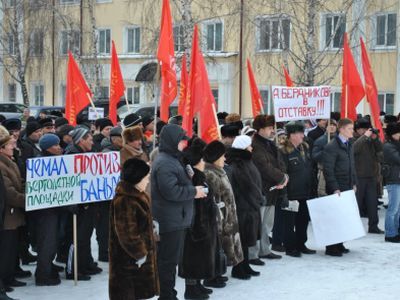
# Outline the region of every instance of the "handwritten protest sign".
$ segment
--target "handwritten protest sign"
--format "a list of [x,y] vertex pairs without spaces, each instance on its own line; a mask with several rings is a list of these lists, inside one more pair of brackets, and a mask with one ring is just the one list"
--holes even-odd
[[27,160],[26,201],[26,210],[28,211],[48,208],[110,200],[114,197],[116,187],[119,181],[120,175],[120,152],[109,152],[107,153],[93,153],[58,156],[42,157]]
[[280,122],[285,121],[317,119],[330,119],[330,98],[331,90],[329,86],[309,87],[292,87],[272,86],[272,94],[274,106],[274,112],[276,121]]

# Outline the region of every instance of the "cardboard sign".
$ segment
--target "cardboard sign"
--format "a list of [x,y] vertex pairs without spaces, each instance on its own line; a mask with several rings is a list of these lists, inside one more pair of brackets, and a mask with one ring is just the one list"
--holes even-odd
[[357,203],[354,191],[341,192],[340,196],[336,194],[307,201],[309,211],[316,242],[320,246],[326,246],[356,239],[365,236],[365,231],[360,217]]
[[280,122],[285,121],[307,120],[312,119],[330,119],[330,100],[331,88],[327,86],[311,87],[292,87],[272,86],[272,94],[274,106],[274,113],[276,121]]
[[111,200],[115,194],[115,190],[120,178],[120,152],[109,152],[107,153],[90,153],[59,156],[41,157],[27,160],[26,201],[26,211],[38,210],[42,209],[79,204],[84,204],[101,201]]
[[88,112],[88,120],[93,121],[98,120],[96,119],[104,118],[104,108],[98,108],[94,109],[93,107],[89,107]]

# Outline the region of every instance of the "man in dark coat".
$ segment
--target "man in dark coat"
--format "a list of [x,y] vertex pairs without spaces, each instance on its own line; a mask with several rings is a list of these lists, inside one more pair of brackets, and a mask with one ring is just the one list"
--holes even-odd
[[186,229],[191,226],[193,214],[193,199],[206,197],[203,186],[194,187],[181,161],[182,156],[181,152],[185,146],[185,132],[180,126],[173,124],[168,124],[162,130],[160,134],[160,139],[159,154],[152,165],[151,180],[151,190],[153,214],[154,220],[159,223],[160,242],[158,244],[158,261],[160,285],[160,300],[172,299],[176,299],[177,293],[174,288],[175,286],[176,268],[181,258]]
[[383,159],[383,146],[377,134],[372,131],[371,123],[366,119],[359,119],[357,122],[356,135],[355,133],[356,140],[353,144],[355,163],[357,178],[357,201],[361,216],[368,215],[369,225],[368,233],[383,234],[382,230],[378,228],[378,224],[379,220],[377,208],[378,194],[378,175],[380,171],[380,163]]
[[[339,134],[325,147],[323,155],[323,170],[326,182],[326,190],[328,194],[336,194],[353,189],[356,190],[356,175],[354,161],[354,155],[353,148],[349,140],[353,137],[354,125],[352,120],[344,118],[339,121],[338,126]],[[343,246],[343,242],[339,244],[326,246],[326,255],[336,256],[340,256],[350,251]]]
[[94,152],[102,152],[102,142],[104,138],[109,138],[111,129],[113,128],[113,124],[110,119],[106,118],[102,118],[95,121],[96,131],[97,133],[93,135],[93,145],[94,143],[92,150]]
[[317,127],[310,131],[307,136],[311,143],[313,143],[320,137],[325,134],[328,121],[325,119],[317,119]]

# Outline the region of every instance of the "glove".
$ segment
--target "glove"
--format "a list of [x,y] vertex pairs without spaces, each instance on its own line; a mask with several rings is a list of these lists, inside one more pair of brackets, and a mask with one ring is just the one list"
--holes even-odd
[[146,262],[147,256],[147,255],[143,257],[136,261],[136,266],[137,264],[138,268],[142,268],[140,267]]
[[153,232],[155,235],[159,235],[159,223],[157,221],[153,220]]
[[282,196],[281,208],[283,208],[281,209],[285,208],[289,207],[289,201],[287,196],[286,194]]

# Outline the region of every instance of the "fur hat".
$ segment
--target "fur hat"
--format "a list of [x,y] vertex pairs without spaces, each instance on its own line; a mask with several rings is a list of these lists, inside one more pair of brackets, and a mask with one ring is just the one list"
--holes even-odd
[[6,145],[11,139],[11,137],[7,129],[4,127],[0,125],[0,147],[2,147]]
[[143,139],[143,134],[142,129],[138,126],[132,126],[134,127],[125,128],[122,133],[123,140],[125,144],[129,142],[130,142]]
[[397,120],[396,116],[392,115],[385,115],[384,119],[384,123],[388,124],[391,123],[396,123],[397,121]]
[[42,150],[46,150],[52,147],[52,146],[59,145],[60,143],[60,139],[57,135],[50,133],[49,133],[42,136],[39,141],[39,145]]
[[28,137],[33,133],[39,129],[41,129],[41,127],[39,123],[35,121],[32,121],[27,123],[25,131],[26,131],[26,136]]
[[232,148],[244,150],[250,146],[252,142],[252,138],[246,135],[241,135],[236,137],[232,145]]
[[199,138],[195,137],[188,141],[188,147],[184,149],[183,154],[184,163],[193,166],[197,165],[199,163],[203,156],[203,151],[206,145],[206,143],[202,140]]
[[390,137],[395,134],[400,133],[400,123],[389,123],[387,126],[386,130],[386,134],[389,138]]
[[356,120],[355,128],[358,129],[368,129],[372,127],[371,124],[371,123],[368,119],[364,118],[363,118]]
[[113,127],[113,124],[111,120],[107,118],[100,118],[95,121],[95,127],[98,128],[99,128],[100,132],[105,128],[109,126],[112,127]]
[[221,127],[221,133],[222,137],[235,137],[241,134],[240,133],[241,128],[236,124],[226,124]]
[[40,127],[42,128],[54,126],[53,120],[50,118],[45,118],[40,120],[39,121]]
[[142,123],[144,128],[145,127],[149,125],[150,123],[154,121],[154,116],[144,116],[142,119]]
[[121,174],[122,180],[125,181],[134,185],[137,184],[150,172],[150,168],[148,164],[142,160],[136,158],[133,158],[129,159],[123,164],[123,168]]
[[253,122],[253,128],[258,131],[263,128],[273,126],[275,125],[275,117],[272,115],[261,114],[261,115],[256,116],[256,117]]
[[56,129],[64,125],[69,124],[68,120],[66,118],[62,117],[58,117],[57,119],[56,117],[54,124]]
[[127,128],[132,127],[136,125],[137,125],[142,122],[142,117],[134,113],[131,113],[124,118],[123,123],[124,127]]
[[70,132],[74,130],[74,128],[73,126],[68,124],[65,124],[63,125],[59,127],[58,127],[56,131],[59,137],[62,138],[65,136],[70,134]]
[[204,160],[209,163],[212,163],[216,161],[223,155],[227,152],[226,151],[224,144],[219,141],[213,141],[205,147],[203,152]]
[[285,127],[286,132],[288,136],[291,134],[297,133],[300,132],[304,133],[305,128],[302,122],[292,121],[288,123],[287,123]]
[[115,137],[121,137],[122,135],[122,128],[118,126],[117,127],[113,127],[110,132],[110,137],[114,136]]
[[230,113],[232,114],[228,114],[225,118],[226,125],[227,124],[235,123],[241,121],[241,119],[240,115],[235,113]]
[[181,115],[177,115],[172,117],[168,120],[168,124],[175,124],[180,126],[182,125],[183,117]]
[[11,118],[3,121],[2,124],[8,131],[15,130],[21,130],[22,123],[20,119],[15,118]]

